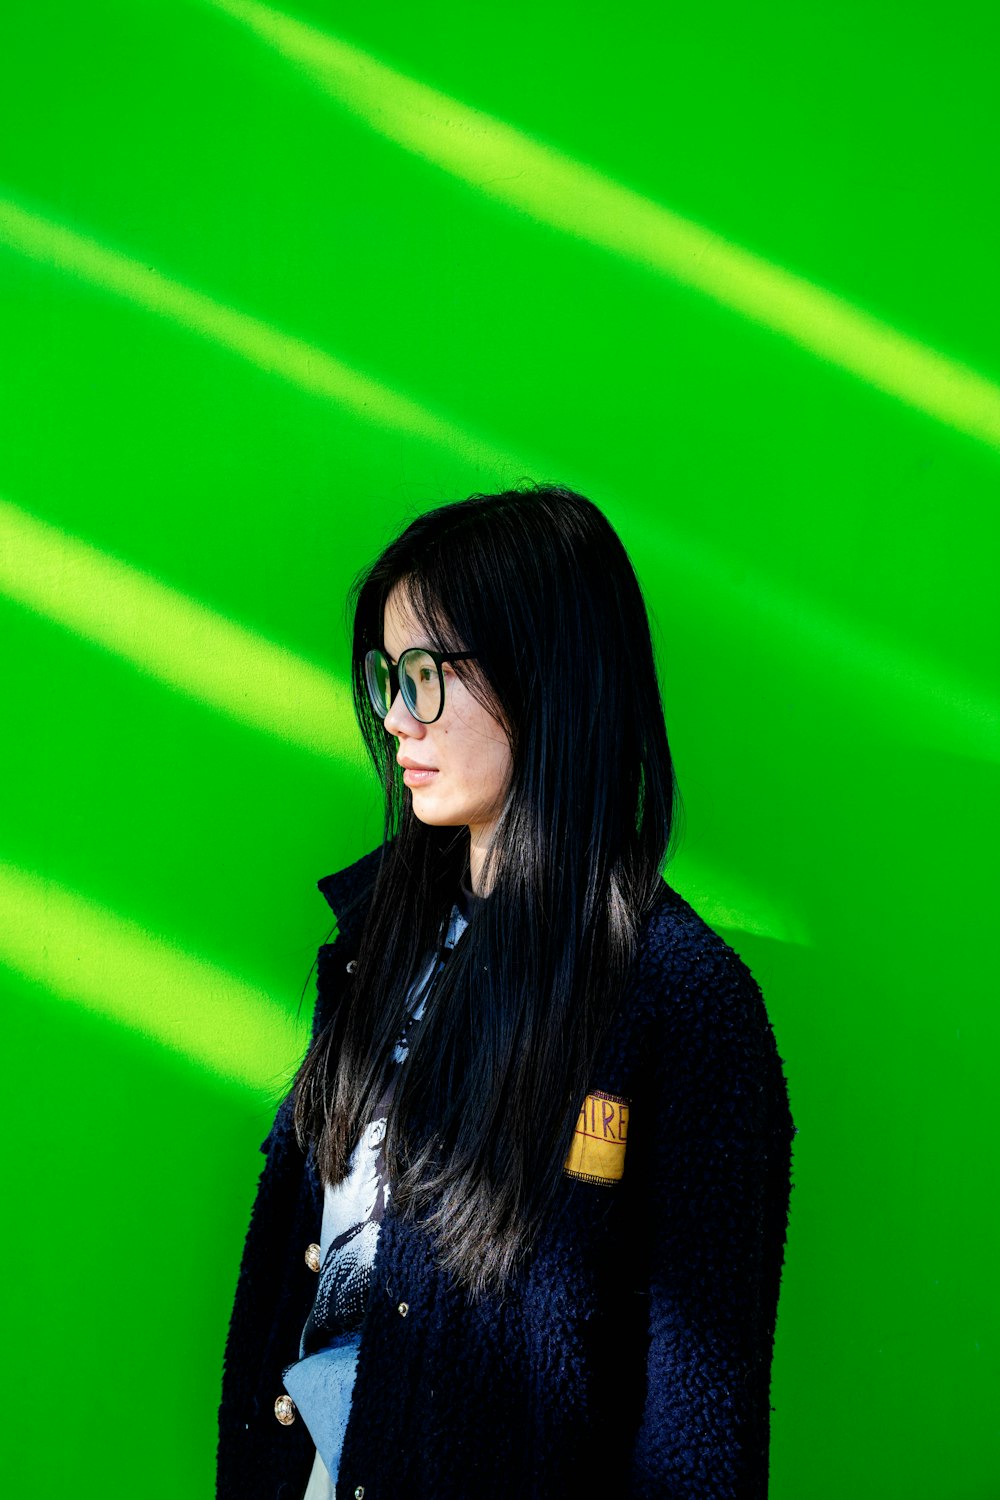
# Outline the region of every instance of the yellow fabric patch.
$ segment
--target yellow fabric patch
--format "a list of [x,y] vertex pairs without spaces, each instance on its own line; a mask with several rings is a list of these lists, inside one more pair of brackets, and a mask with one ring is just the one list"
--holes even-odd
[[567,1159],[564,1165],[564,1172],[574,1178],[604,1185],[613,1185],[623,1177],[630,1101],[622,1097],[596,1091],[588,1094],[581,1109]]

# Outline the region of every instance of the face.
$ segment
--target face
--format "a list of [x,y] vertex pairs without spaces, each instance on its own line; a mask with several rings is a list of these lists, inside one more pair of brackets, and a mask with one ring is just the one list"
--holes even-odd
[[[460,681],[452,663],[442,663],[444,679],[444,705],[440,718],[428,725],[412,717],[398,690],[383,723],[387,732],[398,738],[397,757],[431,768],[435,774],[423,779],[404,772],[406,784],[410,785],[414,815],[425,823],[436,826],[470,826],[473,873],[475,877],[505,798],[511,767],[509,741],[503,728]],[[384,614],[382,645],[394,664],[407,647],[429,645],[423,630],[410,613],[405,599],[396,588],[388,598]]]

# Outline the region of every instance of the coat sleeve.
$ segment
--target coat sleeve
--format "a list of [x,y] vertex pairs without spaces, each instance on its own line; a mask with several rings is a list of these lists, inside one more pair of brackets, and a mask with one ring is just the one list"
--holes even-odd
[[651,1103],[643,1112],[648,1132],[649,1342],[645,1398],[633,1454],[632,1494],[666,1500],[763,1500],[767,1493],[770,1404],[769,1393],[774,1323],[787,1218],[791,1124],[783,1072],[761,992],[744,962],[720,939],[702,944],[680,977],[664,975],[651,1032]]

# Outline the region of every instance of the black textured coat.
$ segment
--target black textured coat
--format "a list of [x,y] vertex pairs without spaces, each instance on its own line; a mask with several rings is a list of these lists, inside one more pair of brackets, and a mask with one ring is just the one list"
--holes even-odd
[[[512,1296],[470,1306],[450,1278],[437,1270],[426,1236],[388,1209],[379,1237],[352,1405],[337,1481],[338,1500],[550,1500],[571,1495],[753,1500],[767,1495],[773,1341],[788,1218],[793,1127],[783,1069],[760,990],[743,960],[665,883],[662,901],[645,924],[622,1018],[609,1034],[592,1088],[631,1101],[623,1175],[610,1187],[565,1175],[562,1204]],[[302,1500],[314,1448],[302,1418],[283,1426],[274,1415],[283,1369],[293,1362],[317,1285],[303,1252],[321,1238],[322,1190],[312,1162],[295,1143],[287,1098],[277,1111],[246,1239],[225,1352],[219,1423],[217,1500]],[[338,916],[337,941],[320,947],[314,1037],[345,993],[379,853],[377,849],[318,885]]]

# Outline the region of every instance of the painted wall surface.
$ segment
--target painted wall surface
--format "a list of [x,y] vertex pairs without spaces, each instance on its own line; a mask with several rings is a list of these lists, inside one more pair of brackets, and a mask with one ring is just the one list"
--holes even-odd
[[7,1099],[4,1295],[10,1389],[3,1470],[11,1494],[156,1500],[211,1493],[222,1344],[264,1133],[307,1033],[314,953],[331,923],[314,881],[375,845],[380,805],[350,714],[344,599],[352,575],[420,508],[529,478],[572,484],[601,505],[627,544],[649,599],[685,812],[685,841],[667,876],[745,957],[766,994],[799,1128],[772,1394],[774,1500],[981,1500],[999,1494],[996,1233],[997,480],[1000,469],[996,27],[992,6],[651,4],[297,5],[294,15],[245,0],[40,0],[5,8],[0,56],[0,630],[0,949]]

